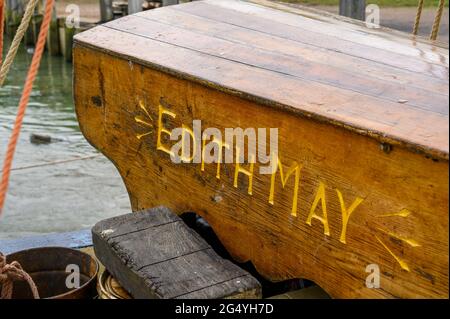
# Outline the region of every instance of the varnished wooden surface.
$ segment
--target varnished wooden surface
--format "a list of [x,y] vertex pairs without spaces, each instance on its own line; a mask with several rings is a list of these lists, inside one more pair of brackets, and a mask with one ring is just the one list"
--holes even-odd
[[443,49],[448,49],[448,43],[442,42],[438,40],[430,40],[429,38],[420,36],[414,36],[413,34],[389,28],[381,25],[376,28],[368,28],[365,22],[353,19],[352,18],[338,15],[320,9],[316,9],[314,6],[302,5],[298,3],[292,5],[288,2],[275,1],[269,0],[246,0],[249,2],[278,10],[295,14],[311,18],[329,24],[329,25],[342,24],[341,22],[347,22],[344,27],[357,33],[368,35],[373,35],[398,42],[401,42],[410,45],[415,45],[421,43],[436,46]]
[[155,10],[151,10],[111,22],[78,36],[75,40],[146,64],[153,64],[162,69],[168,69],[179,76],[191,77],[224,90],[230,90],[308,116],[313,117],[394,143],[401,144],[437,157],[448,158],[448,50],[420,42],[416,42],[389,33],[384,38],[369,30],[365,33],[348,23],[340,22],[333,25],[319,20],[238,1],[217,1],[196,2]]
[[[87,139],[117,166],[129,193],[134,211],[163,204],[177,213],[196,212],[208,221],[232,256],[239,261],[251,261],[259,272],[269,279],[307,278],[314,281],[334,298],[422,297],[448,298],[448,114],[448,56],[444,49],[430,46],[426,41],[412,45],[407,37],[389,33],[383,41],[396,42],[384,49],[378,44],[370,59],[370,44],[358,37],[342,46],[342,41],[329,37],[322,41],[320,32],[313,37],[294,31],[316,21],[290,26],[278,19],[279,15],[289,15],[290,25],[302,20],[296,15],[276,11],[272,15],[246,3],[236,2],[207,1],[155,10],[112,22],[77,36],[74,54],[74,95],[80,128]],[[236,164],[222,164],[220,178],[216,178],[216,164],[206,164],[204,172],[198,163],[174,164],[167,153],[157,149],[158,130],[163,126],[170,130],[183,124],[191,126],[194,119],[202,120],[203,126],[219,128],[279,127],[279,153],[285,171],[292,165],[301,167],[298,190],[298,207],[293,215],[294,176],[290,177],[283,189],[277,171],[273,205],[269,201],[272,176],[257,174],[259,164],[255,165],[252,194],[248,193],[249,179],[241,173],[235,188],[233,181]],[[366,266],[378,264],[381,271],[381,288],[373,289],[366,287]],[[347,210],[357,199],[362,200],[347,221],[346,240],[342,241],[344,219],[339,193]],[[319,216],[327,212],[328,234],[323,222],[315,218],[308,224],[311,211]],[[164,122],[158,121],[160,107],[176,114],[176,119],[165,115]],[[342,27],[341,32],[360,32],[348,25]],[[380,141],[393,144],[392,149],[380,148]],[[163,143],[169,147],[174,143],[164,136]],[[149,126],[137,122],[136,118],[147,120]],[[314,206],[316,198],[327,205]],[[376,37],[377,31],[370,31],[371,37]]]
[[261,287],[258,281],[244,270],[217,255],[211,247],[194,231],[184,224],[180,218],[165,207],[158,207],[133,214],[127,214],[101,221],[94,226],[92,230],[95,255],[109,271],[134,298],[156,298],[160,299],[181,298],[261,298]]

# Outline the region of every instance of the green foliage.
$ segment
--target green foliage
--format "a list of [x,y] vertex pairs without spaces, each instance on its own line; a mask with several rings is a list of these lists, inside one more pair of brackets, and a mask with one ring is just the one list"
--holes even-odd
[[[419,0],[366,0],[367,4],[376,4],[380,6],[391,7],[412,7],[417,6]],[[321,5],[338,5],[340,0],[277,0],[280,1],[294,3],[304,4]],[[437,7],[440,0],[424,0],[424,6],[429,7]],[[446,8],[449,4],[449,0],[446,0]]]

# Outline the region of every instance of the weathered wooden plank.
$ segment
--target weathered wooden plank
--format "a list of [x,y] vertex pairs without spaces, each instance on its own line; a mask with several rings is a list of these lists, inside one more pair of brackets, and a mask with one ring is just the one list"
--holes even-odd
[[164,71],[208,85],[214,88],[252,99],[276,107],[289,110],[297,114],[345,127],[361,134],[365,134],[393,144],[398,144],[439,157],[448,158],[449,137],[448,132],[448,116],[410,107],[402,103],[384,102],[371,97],[318,83],[313,83],[304,80],[197,52],[158,41],[157,41],[100,26],[80,34],[75,41],[86,46],[91,46],[103,51],[111,52],[126,59],[130,58],[145,65],[151,66]]
[[294,58],[264,50],[258,49],[190,31],[184,29],[166,25],[155,21],[144,20],[134,16],[130,16],[123,19],[117,20],[103,25],[106,27],[170,44],[207,54],[216,57],[260,68],[306,80],[331,86],[384,100],[393,102],[404,101],[404,104],[442,114],[448,115],[449,111],[448,105],[449,99],[448,95],[429,91],[415,87],[407,87],[403,84],[388,83],[384,80],[370,78],[365,75],[358,75],[345,69],[309,62],[301,58]]
[[320,65],[338,69],[358,77],[364,76],[369,79],[374,78],[389,83],[401,84],[410,88],[423,89],[442,95],[448,95],[447,89],[448,81],[434,78],[422,74],[396,68],[383,64],[334,51],[331,53],[325,49],[298,42],[229,24],[212,20],[170,8],[163,10],[151,10],[135,15],[143,18],[192,31],[246,46],[275,53],[295,59],[303,60]]
[[102,227],[107,228],[115,229],[114,234],[111,234],[110,237],[115,237],[127,234],[133,231],[140,231],[144,230],[149,227],[154,227],[168,224],[182,220],[168,211],[169,210],[155,208],[153,209],[159,213],[150,215],[146,214],[123,215],[108,219],[102,221]]
[[343,28],[349,31],[359,33],[371,35],[375,36],[374,40],[380,37],[399,43],[416,46],[427,50],[432,46],[437,51],[445,54],[448,49],[448,43],[437,40],[431,40],[427,37],[415,36],[410,33],[405,32],[389,28],[381,25],[377,28],[369,28],[365,22],[359,21],[343,16],[319,9],[317,9],[313,6],[300,5],[300,4],[291,5],[288,3],[275,2],[270,0],[248,0],[248,2],[260,5],[281,11],[303,16],[308,18],[326,23],[330,25],[334,25],[338,28]]
[[[222,12],[230,12],[222,9],[228,9],[249,16],[255,16],[262,19],[260,21],[268,20],[273,24],[279,23],[282,25],[294,27],[299,31],[302,30],[314,34],[318,34],[320,38],[331,39],[335,42],[344,40],[355,44],[403,55],[407,55],[422,59],[426,61],[448,66],[448,59],[442,60],[447,54],[444,48],[435,47],[432,43],[423,43],[410,36],[408,42],[404,38],[394,37],[387,39],[387,33],[375,35],[371,33],[371,29],[366,26],[362,29],[358,23],[343,23],[336,19],[323,21],[323,17],[304,12],[296,12],[300,15],[293,15],[279,10],[275,11],[265,6],[254,5],[246,1],[234,0],[206,0],[202,3],[211,11],[216,11],[210,6],[218,6]],[[189,8],[188,3],[186,5],[178,7],[180,9]],[[422,50],[432,51],[424,55]]]
[[166,298],[203,298],[213,299],[222,298],[261,298],[261,289],[258,282],[250,274],[236,266],[229,261],[218,257],[211,247],[206,249],[186,255],[176,259],[171,259],[166,262],[153,264],[143,268],[142,272],[148,278],[157,278],[158,294]]
[[[285,24],[286,18],[280,17],[274,20],[242,12],[227,8],[227,3],[245,3],[238,1],[222,1],[209,3],[202,3],[197,6],[188,3],[175,8],[175,9],[218,21],[240,26],[253,30],[299,42],[334,51],[336,51],[374,61],[399,68],[426,74],[444,79],[448,77],[448,55],[440,54],[436,54],[428,47],[429,54],[424,54],[422,50],[417,50],[413,48],[404,46],[395,51],[391,51],[386,48],[395,48],[396,44],[392,41],[387,45],[380,48],[376,45],[380,40],[367,43],[360,43],[338,38],[337,34],[323,33],[319,35],[316,31],[322,26],[314,25],[307,29],[302,26],[311,20],[295,18],[291,24]],[[223,4],[226,8],[216,6],[216,4]],[[337,28],[333,33],[337,33],[341,29]],[[431,61],[427,57],[432,56]],[[339,34],[346,34],[344,31]],[[369,38],[364,41],[371,41]]]
[[248,273],[227,260],[220,258],[206,242],[194,231],[185,225],[181,219],[163,206],[133,214],[129,214],[116,217],[97,223],[92,230],[95,253],[97,257],[106,267],[109,271],[134,298],[212,298],[241,297],[256,298],[261,297],[261,288],[259,283]]

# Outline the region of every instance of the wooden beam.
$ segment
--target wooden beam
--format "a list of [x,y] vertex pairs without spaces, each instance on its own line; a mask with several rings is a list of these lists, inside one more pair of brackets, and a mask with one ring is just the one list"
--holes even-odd
[[135,298],[165,299],[180,298],[261,298],[261,287],[258,281],[247,272],[229,261],[218,256],[209,244],[194,231],[185,224],[180,218],[165,207],[159,207],[132,214],[122,215],[101,221],[94,226],[92,230],[94,248],[96,256],[120,284]]

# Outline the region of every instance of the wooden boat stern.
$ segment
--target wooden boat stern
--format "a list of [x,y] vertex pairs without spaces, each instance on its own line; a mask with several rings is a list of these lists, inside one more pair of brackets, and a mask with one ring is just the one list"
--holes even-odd
[[[207,220],[231,255],[238,261],[251,261],[261,274],[274,281],[292,278],[306,278],[314,281],[335,298],[448,298],[448,154],[449,140],[448,49],[398,33],[369,29],[360,23],[336,20],[309,12],[298,13],[286,12],[242,1],[205,0],[147,11],[110,22],[77,35],[74,44],[74,98],[80,127],[87,140],[115,164],[126,185],[134,211],[164,205],[178,214],[195,212]],[[226,151],[225,131],[231,128],[278,129],[278,155],[274,158],[275,172],[260,174],[261,163],[226,163],[222,153],[214,163],[204,162],[205,146]],[[180,127],[187,138],[192,138],[192,152],[198,154],[180,163],[173,163],[172,150],[177,141],[170,139],[170,134]],[[216,128],[222,137],[202,139],[206,128]],[[196,120],[201,121],[201,139],[195,143]],[[233,154],[249,152],[232,147]],[[381,281],[373,281],[377,272]]]

